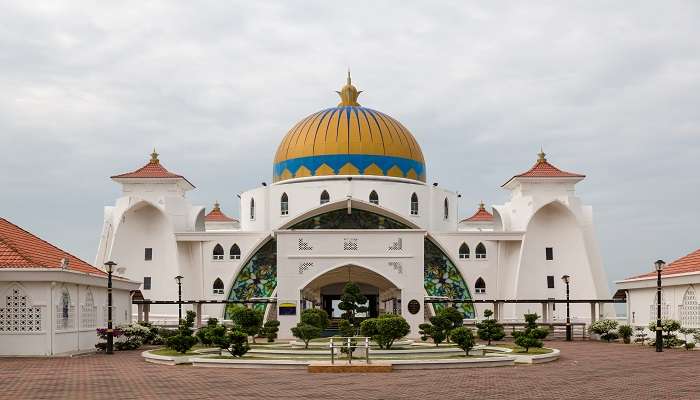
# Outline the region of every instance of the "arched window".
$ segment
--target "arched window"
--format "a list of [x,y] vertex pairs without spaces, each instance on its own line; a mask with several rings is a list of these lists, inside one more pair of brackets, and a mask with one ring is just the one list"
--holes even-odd
[[683,297],[681,306],[679,304],[679,318],[682,326],[688,328],[700,328],[700,303],[697,298],[695,290],[693,286],[689,286]]
[[61,298],[59,302],[56,306],[57,310],[56,327],[57,330],[62,330],[73,329],[74,307],[71,303],[70,295],[68,289],[64,287],[61,293]]
[[447,198],[445,198],[444,201],[444,218],[446,221],[449,217],[449,203]]
[[241,258],[241,251],[238,245],[234,243],[230,249],[230,259],[232,260],[236,260]]
[[0,332],[37,332],[42,331],[42,307],[33,305],[31,298],[27,295],[23,288],[16,284],[6,293],[4,307],[0,307]]
[[80,308],[81,328],[94,328],[96,325],[96,320],[97,308],[94,303],[94,297],[92,291],[88,289],[85,295],[85,302]]
[[224,251],[223,247],[219,244],[216,244],[213,250],[212,259],[215,260],[223,260],[224,256]]
[[475,251],[475,258],[478,259],[486,259],[486,249],[483,243],[480,243],[476,246]]
[[475,293],[478,294],[482,294],[486,292],[486,285],[484,280],[480,277],[476,280],[475,285]]
[[374,190],[372,190],[369,196],[369,202],[372,204],[378,205],[379,203],[379,198],[377,192]]
[[213,294],[224,294],[224,285],[223,281],[219,278],[218,278],[214,281],[213,286]]
[[250,219],[253,220],[255,219],[255,203],[254,198],[251,198],[250,205]]
[[320,204],[322,205],[327,203],[331,200],[330,199],[329,193],[325,190],[323,190],[320,196]]
[[469,247],[466,243],[462,243],[459,249],[459,258],[462,259],[469,259],[470,255],[470,251]]
[[288,215],[289,211],[288,196],[286,192],[282,194],[280,204],[280,211],[281,215]]
[[418,197],[416,193],[413,193],[411,197],[411,201],[410,214],[413,215],[418,215],[419,205],[418,201]]

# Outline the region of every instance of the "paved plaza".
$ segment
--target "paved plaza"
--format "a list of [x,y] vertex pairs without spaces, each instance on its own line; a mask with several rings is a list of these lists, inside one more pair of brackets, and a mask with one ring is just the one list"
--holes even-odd
[[69,358],[0,358],[0,399],[189,399],[212,398],[251,399],[294,399],[298,398],[329,399],[411,399],[415,398],[454,399],[531,399],[536,398],[559,399],[700,399],[700,351],[672,350],[659,354],[649,347],[584,341],[571,344],[555,341],[546,343],[563,351],[560,361],[542,365],[433,371],[406,371],[371,374],[311,374],[301,371],[247,370],[161,366],[143,362],[139,351],[117,352],[114,356],[92,355]]

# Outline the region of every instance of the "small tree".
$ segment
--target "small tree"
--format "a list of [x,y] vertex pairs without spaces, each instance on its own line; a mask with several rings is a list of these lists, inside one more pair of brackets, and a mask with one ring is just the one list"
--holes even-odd
[[542,340],[549,334],[548,330],[538,327],[535,321],[540,317],[535,313],[531,314],[524,314],[524,318],[526,322],[526,326],[523,332],[513,332],[513,336],[515,337],[515,344],[525,349],[525,352],[528,352],[530,348],[534,347],[541,348],[543,344]]
[[499,324],[496,320],[489,318],[493,315],[493,311],[489,309],[484,311],[484,315],[485,319],[478,323],[476,325],[478,329],[477,334],[480,339],[488,341],[488,345],[491,345],[491,341],[494,340],[498,341],[504,338],[505,334],[503,326]]
[[268,342],[271,343],[276,339],[278,335],[280,322],[276,320],[268,320],[264,325],[262,330],[263,334],[267,339]]
[[376,318],[367,319],[361,323],[360,328],[362,335],[369,337],[377,343],[381,349],[390,349],[395,340],[399,339],[407,335],[410,331],[410,326],[404,318],[398,315],[390,314],[386,314]]
[[430,318],[430,323],[424,323],[419,325],[421,340],[425,341],[429,338],[431,338],[437,347],[441,343],[446,340],[450,332],[453,328],[453,322],[444,315],[442,314],[438,314]]
[[166,342],[166,346],[183,354],[190,350],[197,342],[197,338],[193,336],[193,330],[194,320],[196,316],[195,312],[190,310],[186,314],[186,318],[180,320],[179,326],[176,334],[168,338]]
[[602,319],[592,323],[589,329],[590,331],[599,335],[604,340],[608,342],[618,338],[617,325],[618,327],[618,321],[609,319]]
[[365,313],[368,309],[368,307],[364,305],[367,304],[368,300],[361,292],[359,286],[352,282],[348,282],[345,286],[343,290],[338,308],[345,312],[340,316],[349,322],[353,327],[356,333],[358,329],[356,318],[357,313]]
[[296,326],[291,328],[292,335],[303,341],[305,345],[305,349],[308,349],[308,344],[312,339],[317,338],[321,336],[322,331],[319,327],[305,323],[299,322]]
[[239,307],[234,310],[232,317],[235,326],[241,331],[252,337],[252,342],[255,343],[255,336],[260,333],[263,323],[263,312],[256,309],[244,307]]
[[226,348],[232,356],[237,357],[242,357],[250,348],[248,341],[248,334],[244,332],[239,329],[233,328],[226,336],[229,347]]
[[456,328],[451,331],[450,335],[452,339],[461,349],[465,351],[465,356],[469,356],[469,352],[475,345],[475,339],[472,330],[466,327],[462,327]]
[[350,322],[344,319],[341,319],[338,324],[338,327],[340,335],[344,337],[351,337],[355,336],[355,330],[350,323]]
[[631,326],[626,324],[618,327],[618,334],[623,340],[624,344],[628,344],[632,341],[630,339],[633,334],[633,330]]
[[453,307],[445,307],[438,311],[437,314],[441,315],[451,322],[451,330],[450,328],[446,337],[446,342],[449,343],[450,341],[450,334],[453,329],[463,326],[464,315],[455,308]]
[[[663,346],[667,348],[675,347],[681,345],[681,341],[676,337],[674,332],[678,331],[682,327],[679,321],[671,319],[664,319],[661,322],[662,331],[665,333],[662,336],[663,342]],[[656,321],[651,321],[648,326],[648,329],[653,332],[656,330]]]

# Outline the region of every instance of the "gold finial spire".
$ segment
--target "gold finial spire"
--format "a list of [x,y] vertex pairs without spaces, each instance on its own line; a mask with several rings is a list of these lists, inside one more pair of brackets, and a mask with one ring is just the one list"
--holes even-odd
[[213,211],[220,211],[220,204],[217,199],[217,202],[216,200],[213,206]]
[[483,201],[484,200],[482,200],[479,205],[479,210],[485,210],[485,205]]
[[350,70],[348,69],[347,81],[346,85],[341,88],[341,91],[335,91],[340,95],[341,101],[337,106],[360,106],[360,104],[356,101],[362,91],[358,91],[355,86],[352,85],[351,80]]
[[541,147],[540,153],[538,153],[538,163],[546,162],[547,161],[545,157],[546,155]]
[[158,155],[159,155],[156,151],[156,150],[154,147],[152,154],[151,152],[151,157],[150,162],[155,163],[159,163]]

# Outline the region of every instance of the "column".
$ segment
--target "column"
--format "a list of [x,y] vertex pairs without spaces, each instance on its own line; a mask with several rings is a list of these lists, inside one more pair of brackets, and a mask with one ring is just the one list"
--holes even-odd
[[144,305],[143,303],[144,315],[144,322],[148,323],[149,321],[150,304],[146,303]]
[[201,315],[202,308],[202,304],[200,303],[195,303],[194,308],[195,308],[196,318],[195,327],[199,329],[202,325],[202,313]]
[[546,323],[549,322],[548,313],[548,303],[543,302],[542,304],[541,302],[542,312],[542,322]]
[[596,302],[592,302],[590,303],[591,309],[591,318],[590,323],[593,324],[596,320]]
[[144,304],[137,304],[137,322],[139,323],[143,322],[143,316],[144,308]]

